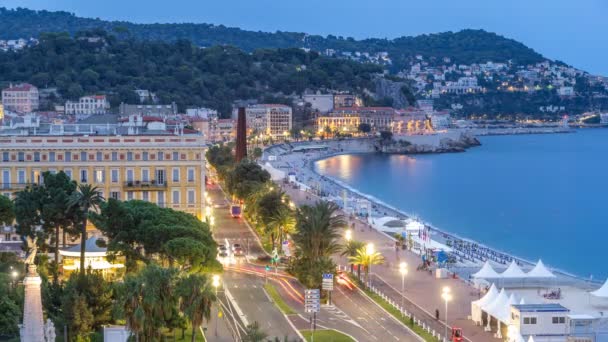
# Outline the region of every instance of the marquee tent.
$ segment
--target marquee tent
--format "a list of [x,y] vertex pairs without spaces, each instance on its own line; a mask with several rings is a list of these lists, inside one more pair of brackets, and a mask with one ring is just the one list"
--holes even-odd
[[515,261],[512,261],[508,268],[503,272],[500,275],[501,278],[525,278],[528,276],[521,269],[517,264]]
[[479,325],[482,321],[482,311],[481,307],[486,304],[491,302],[497,297],[499,293],[495,285],[493,283],[488,291],[483,297],[478,300],[471,302],[471,316],[473,321]]
[[606,298],[608,298],[608,278],[606,281],[598,290],[591,292],[591,294],[597,297]]
[[543,260],[539,260],[533,269],[529,271],[526,275],[529,278],[555,278],[556,276],[546,268],[542,261]]
[[493,268],[490,264],[489,261],[486,261],[480,270],[472,275],[473,278],[484,278],[482,279],[489,278],[500,278],[500,276]]

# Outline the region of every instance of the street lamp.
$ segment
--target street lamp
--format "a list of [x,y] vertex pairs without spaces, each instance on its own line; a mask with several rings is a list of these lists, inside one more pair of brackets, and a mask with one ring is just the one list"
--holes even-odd
[[372,288],[371,287],[372,282],[371,281],[371,255],[374,254],[374,244],[370,242],[366,246],[366,256],[368,260],[368,266],[367,264],[368,270],[368,287]]
[[401,262],[399,265],[399,271],[402,277],[401,297],[401,305],[402,309],[404,305],[404,286],[405,276],[406,276],[408,272],[407,263],[405,262]]
[[[352,231],[349,229],[348,228],[345,232],[345,239],[347,243],[347,245],[349,245],[351,240],[352,240]],[[350,264],[351,271],[351,275],[353,272],[353,264],[351,264],[348,260],[349,255],[346,256],[347,260],[347,265]]]
[[[219,275],[213,275],[212,280],[212,285],[215,289],[215,290],[216,298],[218,293],[218,288],[220,284],[220,279]],[[215,300],[218,300],[217,309],[218,307],[218,314],[215,320],[215,336],[218,336],[218,330],[217,326],[219,317],[220,308],[218,299]]]
[[442,289],[442,293],[441,297],[445,302],[445,326],[444,337],[447,341],[448,320],[448,302],[452,300],[452,298],[451,289],[447,286],[446,286]]

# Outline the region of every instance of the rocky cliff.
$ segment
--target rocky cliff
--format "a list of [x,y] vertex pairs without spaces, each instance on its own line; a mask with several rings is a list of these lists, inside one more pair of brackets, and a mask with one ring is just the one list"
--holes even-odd
[[417,154],[440,153],[446,153],[463,152],[468,148],[481,145],[479,141],[475,136],[465,133],[461,133],[459,137],[456,139],[445,137],[440,139],[438,144],[419,144],[413,143],[405,139],[397,140],[393,140],[389,142],[379,140],[375,144],[376,151],[391,154]]

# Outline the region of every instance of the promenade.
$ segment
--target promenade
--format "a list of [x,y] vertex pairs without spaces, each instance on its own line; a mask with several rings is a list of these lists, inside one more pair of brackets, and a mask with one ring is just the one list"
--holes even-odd
[[[417,266],[422,263],[420,257],[413,253],[403,250],[395,251],[394,240],[356,219],[348,218],[349,226],[355,225],[352,236],[354,240],[373,243],[375,247],[385,258],[385,264],[371,267],[372,284],[395,302],[401,303],[401,276],[398,269],[400,262],[407,262],[409,271],[405,281],[405,309],[436,331],[443,335],[445,328],[445,303],[441,298],[441,291],[444,286],[449,286],[453,295],[453,299],[448,305],[448,325],[462,328],[467,341],[496,341],[492,333],[485,332],[482,327],[475,326],[472,321],[467,318],[470,314],[471,301],[479,299],[480,293],[460,279],[437,279],[427,271],[416,271]],[[283,189],[297,205],[312,204],[319,198],[308,193],[283,184]],[[346,257],[335,256],[335,263],[346,266]],[[435,310],[439,310],[440,316],[439,320],[435,320]]]

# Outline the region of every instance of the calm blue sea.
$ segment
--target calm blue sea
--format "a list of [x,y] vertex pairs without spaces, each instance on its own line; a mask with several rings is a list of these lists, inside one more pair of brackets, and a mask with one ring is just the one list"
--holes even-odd
[[496,136],[481,137],[482,146],[471,149],[464,153],[414,156],[369,154],[363,155],[343,155],[316,162],[315,167],[319,173],[336,178],[405,212],[415,214],[439,228],[531,260],[542,258],[545,264],[585,277],[604,280],[608,274],[608,137],[608,129],[593,129],[570,134]]

